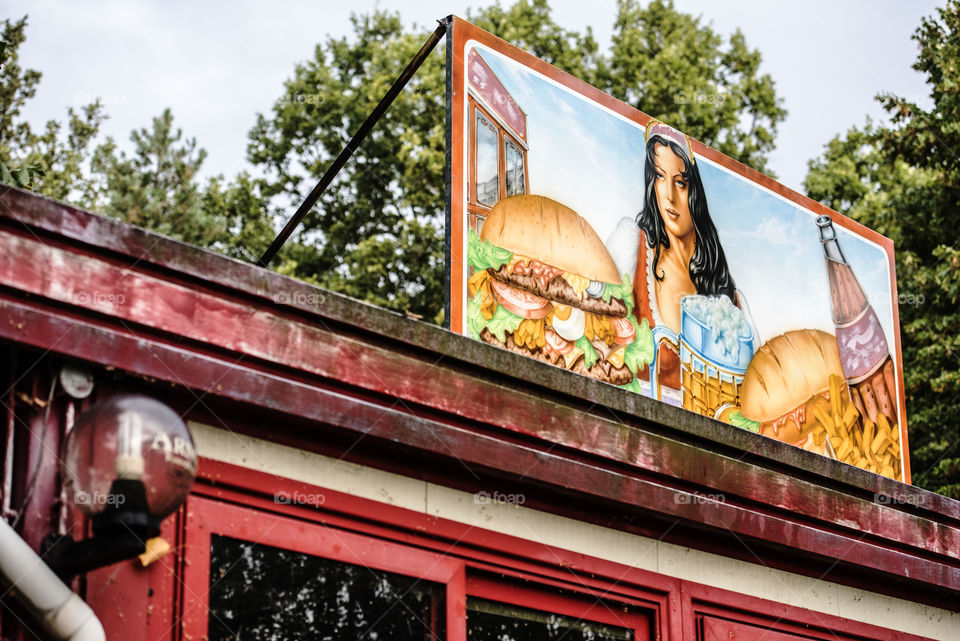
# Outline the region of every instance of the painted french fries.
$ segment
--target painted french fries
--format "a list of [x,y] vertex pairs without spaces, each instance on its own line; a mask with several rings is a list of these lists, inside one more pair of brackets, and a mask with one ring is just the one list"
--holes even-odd
[[[830,375],[830,402],[815,403],[812,408],[819,425],[813,433],[818,445],[827,439],[827,453],[836,459],[891,478],[900,479],[900,448],[898,427],[890,424],[885,411],[878,411],[877,402],[882,405],[889,401],[885,398],[879,399],[869,392],[861,398],[854,389],[849,392],[843,379],[836,375]],[[855,401],[863,400],[863,407]]]

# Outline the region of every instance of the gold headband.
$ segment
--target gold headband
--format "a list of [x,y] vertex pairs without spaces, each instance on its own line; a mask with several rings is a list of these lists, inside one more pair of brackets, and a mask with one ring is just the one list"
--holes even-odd
[[645,135],[645,141],[649,142],[652,136],[658,135],[669,141],[674,142],[682,148],[686,148],[691,164],[695,164],[695,157],[692,151],[689,139],[686,135],[672,127],[652,118],[646,126]]

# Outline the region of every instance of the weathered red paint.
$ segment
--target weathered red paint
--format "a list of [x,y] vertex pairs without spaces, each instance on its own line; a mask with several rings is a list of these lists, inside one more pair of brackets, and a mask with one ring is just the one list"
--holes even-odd
[[171,551],[145,568],[138,558],[91,572],[86,575],[85,599],[104,625],[108,641],[123,641],[142,638],[154,641],[174,641],[178,631],[176,605],[177,585],[181,579],[182,548],[176,544],[179,535],[178,516],[174,515],[163,521],[161,535],[171,546]]
[[[756,499],[808,516],[857,524],[855,529],[887,537],[881,526],[886,508],[880,507],[866,523],[858,507],[849,508],[848,496],[727,457],[700,457],[698,448],[651,435],[644,439],[638,431],[619,429],[618,422],[517,391],[507,395],[500,384],[463,374],[455,377],[434,375],[440,372],[435,364],[332,331],[200,291],[46,245],[30,238],[0,237],[0,266],[28,292],[70,304],[88,298],[85,306],[137,326],[148,326],[244,355],[277,361],[305,371],[436,409],[517,431],[676,477],[710,485],[720,492],[740,492],[747,475]],[[960,556],[960,545],[947,530],[943,536],[926,537],[917,543],[943,545],[934,551]],[[62,267],[52,273],[40,267],[51,263]],[[630,423],[630,415],[615,416]],[[81,283],[75,279],[78,273],[85,274]]]
[[[270,421],[236,421],[229,428],[308,450],[344,454],[352,460],[470,490],[492,481],[527,492],[534,507],[695,547],[816,576],[830,567],[828,579],[943,606],[960,604],[960,503],[679,410],[279,276],[12,189],[0,198],[0,338],[13,347],[28,346],[138,376],[159,395],[173,394],[199,415],[207,404],[232,405],[236,414],[256,412]],[[897,498],[900,502],[882,506],[873,501],[875,491]],[[256,505],[249,488],[234,500]],[[723,502],[682,498],[721,494]],[[49,507],[54,488],[46,487],[43,495]],[[273,299],[283,291],[287,302]]]

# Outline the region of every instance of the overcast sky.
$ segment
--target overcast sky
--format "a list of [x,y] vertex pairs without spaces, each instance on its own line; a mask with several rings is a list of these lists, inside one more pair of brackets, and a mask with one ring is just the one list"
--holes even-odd
[[[170,106],[180,127],[209,152],[204,173],[232,175],[245,167],[246,136],[258,112],[267,112],[297,63],[311,57],[315,45],[329,35],[341,36],[350,32],[350,11],[362,13],[378,8],[399,10],[406,24],[432,25],[434,20],[450,13],[465,16],[467,7],[481,6],[479,2],[419,0],[292,1],[255,2],[246,0],[136,2],[119,0],[0,0],[0,17],[30,16],[27,41],[22,50],[22,64],[44,73],[39,89],[24,115],[38,126],[49,118],[64,119],[66,105],[82,105],[100,96],[110,117],[104,132],[126,143],[132,129],[146,126],[153,116]],[[789,115],[781,127],[770,165],[784,183],[799,190],[808,163],[832,136],[864,121],[867,115],[882,119],[884,114],[872,97],[879,91],[893,92],[930,105],[923,78],[910,68],[918,50],[910,37],[922,17],[943,3],[915,0],[711,0],[675,0],[680,10],[697,15],[725,35],[740,27],[749,45],[762,51],[764,72],[772,74]],[[615,12],[615,0],[580,2],[553,0],[554,18],[565,28],[581,30],[590,25],[602,46],[609,44]]]

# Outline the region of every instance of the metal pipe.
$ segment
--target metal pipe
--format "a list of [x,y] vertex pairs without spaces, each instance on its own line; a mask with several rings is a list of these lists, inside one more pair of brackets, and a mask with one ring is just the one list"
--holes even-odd
[[23,606],[33,614],[49,638],[66,641],[105,641],[105,633],[101,623],[90,607],[66,585],[62,582],[34,551],[4,520],[0,518],[0,578]]
[[409,80],[429,55],[447,29],[448,17],[438,21],[439,25],[387,92],[327,170],[315,187],[286,224],[284,228],[257,262],[259,266],[266,268],[289,237],[355,151],[389,107]]

